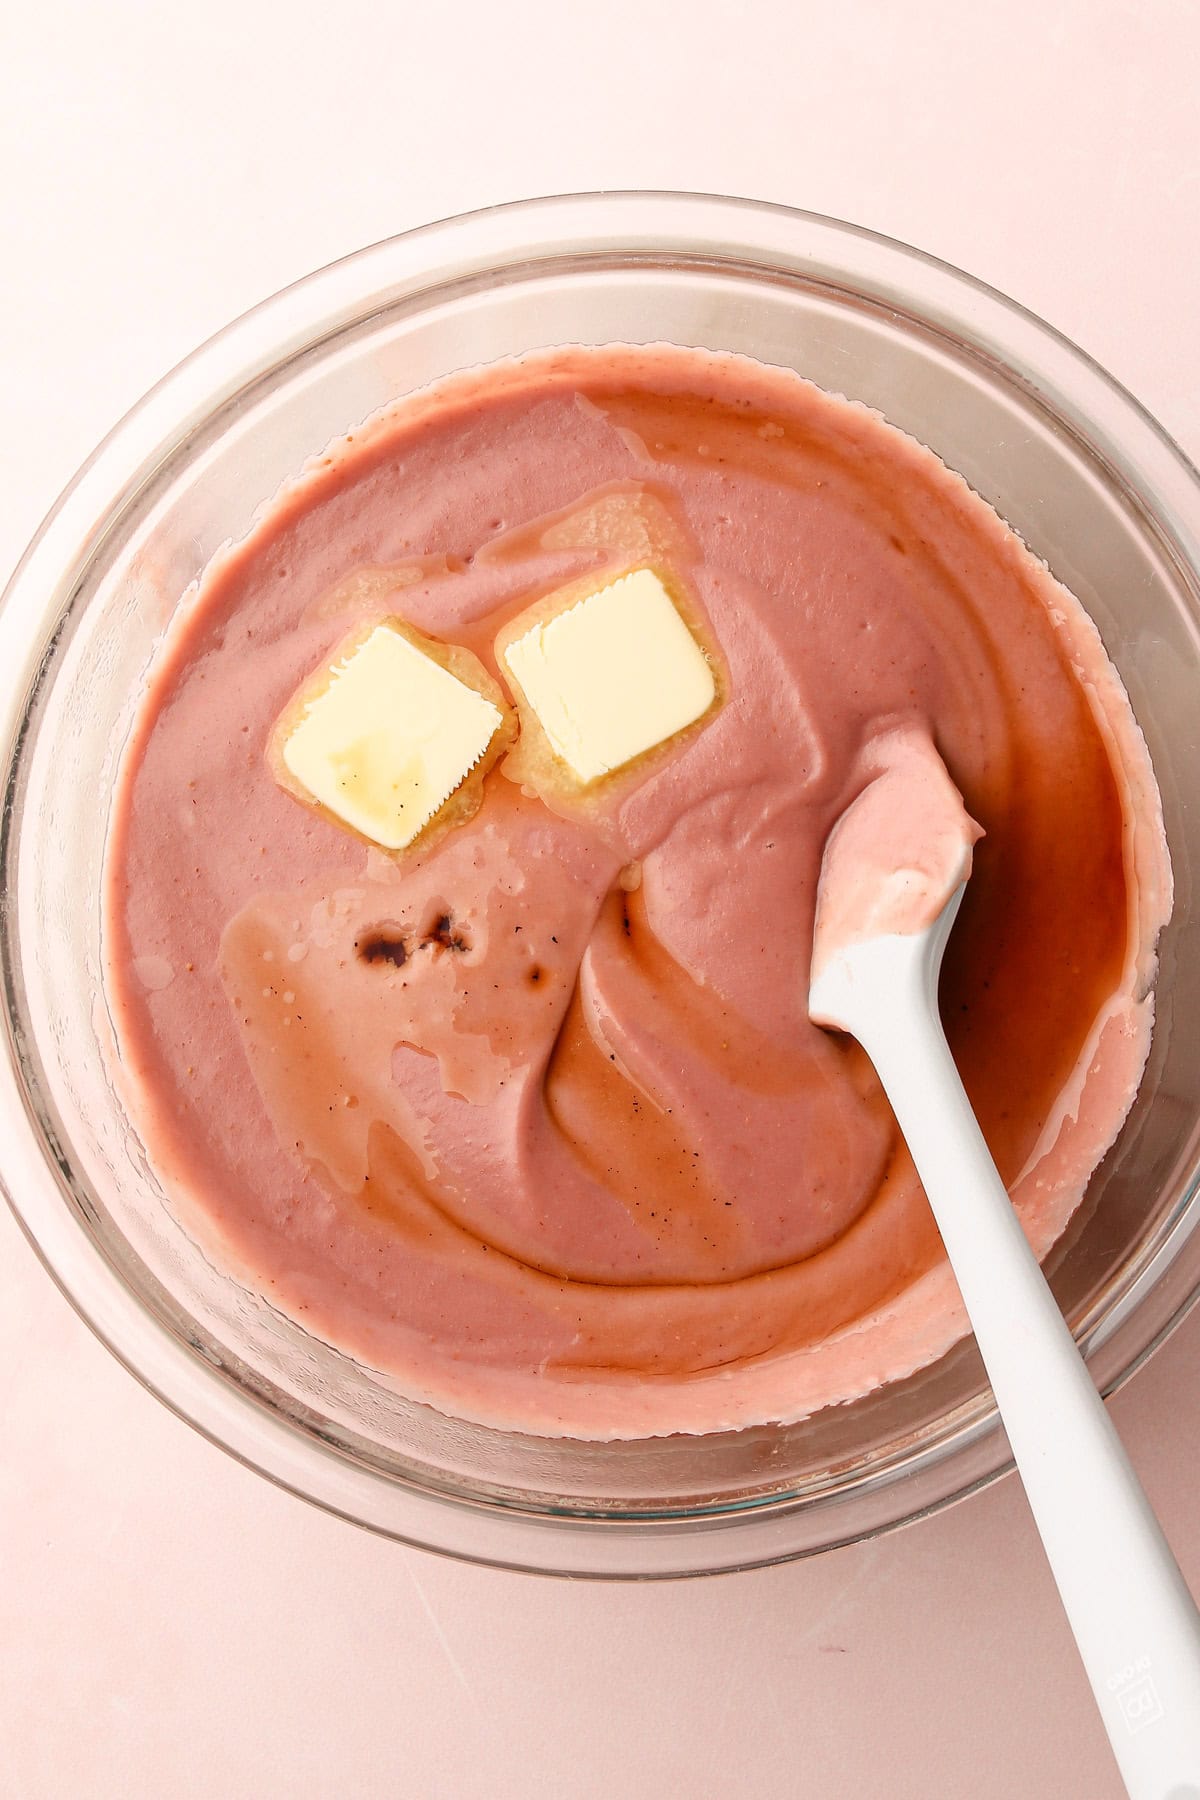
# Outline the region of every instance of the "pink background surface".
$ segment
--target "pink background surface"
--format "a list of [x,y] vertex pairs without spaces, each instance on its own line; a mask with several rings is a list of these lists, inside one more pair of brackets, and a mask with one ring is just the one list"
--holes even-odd
[[[1058,0],[969,7],[940,0],[850,0],[839,8],[618,0],[592,15],[550,3],[382,9],[361,0],[304,13],[267,0],[212,0],[185,13],[118,0],[104,9],[53,0],[8,26],[0,74],[1,383],[9,453],[0,492],[0,571],[7,571],[64,481],[116,417],[193,344],[272,289],[361,244],[450,211],[540,191],[639,185],[737,191],[821,209],[909,240],[995,283],[1072,335],[1136,392],[1194,456],[1200,455],[1200,129],[1200,10],[1188,1]],[[1121,1792],[1015,1481],[901,1534],[789,1568],[657,1588],[555,1583],[456,1566],[370,1538],[277,1492],[206,1444],[145,1395],[78,1323],[0,1208],[0,1792],[15,1798],[396,1796],[425,1800],[890,1796],[890,1800],[1108,1800]],[[1200,1588],[1200,1315],[1195,1315],[1114,1403],[1114,1414],[1193,1587]]]

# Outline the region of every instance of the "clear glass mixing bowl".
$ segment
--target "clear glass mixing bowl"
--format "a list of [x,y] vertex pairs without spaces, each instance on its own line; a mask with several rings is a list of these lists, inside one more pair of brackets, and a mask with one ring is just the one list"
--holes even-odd
[[793,1557],[875,1533],[966,1494],[1007,1467],[1007,1450],[971,1343],[911,1379],[792,1427],[608,1445],[530,1439],[459,1423],[399,1398],[370,1371],[313,1338],[210,1263],[173,1217],[106,1073],[107,1020],[99,980],[99,880],[114,766],[148,660],[177,598],[305,458],[380,406],[456,368],[558,343],[661,340],[739,352],[796,368],[825,387],[867,402],[933,448],[997,507],[1090,610],[1127,685],[1159,773],[1178,886],[1176,914],[1163,942],[1158,1031],[1140,1099],[1051,1267],[1056,1292],[1106,1391],[1123,1381],[1189,1306],[1200,1284],[1197,1188],[1200,986],[1196,881],[1200,847],[1200,481],[1140,406],[1072,345],[999,294],[912,250],[840,223],[781,208],[695,195],[598,194],[517,204],[438,224],[368,249],[297,284],[228,328],[163,381],[108,438],[60,501],[11,582],[0,616],[4,762],[2,954],[7,1052],[0,1070],[0,1167],[11,1202],[52,1275],[102,1339],[151,1390],[216,1442],[292,1491],[385,1534],[472,1559],[545,1571],[640,1578],[719,1570]]

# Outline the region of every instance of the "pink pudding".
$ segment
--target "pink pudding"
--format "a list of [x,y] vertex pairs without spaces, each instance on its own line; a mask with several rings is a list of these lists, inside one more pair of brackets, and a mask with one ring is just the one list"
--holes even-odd
[[810,984],[842,953],[854,945],[885,935],[914,936],[926,931],[941,916],[951,895],[970,875],[980,828],[967,814],[925,727],[912,723],[878,733],[865,746],[863,788],[831,830],[824,851],[816,901]]
[[[888,738],[935,747],[981,836],[940,993],[950,1042],[985,1134],[1035,1250],[1043,1256],[1064,1229],[1131,1105],[1149,1047],[1156,937],[1170,910],[1171,882],[1155,777],[1124,691],[1086,614],[988,506],[930,452],[870,412],[774,367],[689,349],[613,347],[551,351],[448,378],[355,430],[302,472],[179,607],[147,680],[121,767],[105,867],[105,971],[127,1107],[172,1205],[213,1257],[316,1335],[443,1412],[507,1429],[605,1440],[795,1420],[910,1373],[945,1351],[967,1327],[919,1181],[867,1058],[853,1042],[815,1028],[806,1011],[816,891],[824,844]],[[648,564],[668,572],[720,677],[720,705],[698,726],[577,795],[535,778],[523,738],[482,779],[479,809],[405,855],[384,853],[283,791],[267,751],[275,723],[297,689],[349,633],[383,617],[472,656],[503,689],[496,637],[541,595]]]

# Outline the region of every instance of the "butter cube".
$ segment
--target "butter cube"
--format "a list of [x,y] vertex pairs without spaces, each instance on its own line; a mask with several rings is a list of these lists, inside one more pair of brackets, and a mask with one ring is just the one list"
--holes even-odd
[[501,656],[555,752],[586,785],[678,734],[708,712],[717,694],[712,667],[658,576],[646,567],[621,576],[558,613],[544,618],[501,647]]
[[407,848],[481,761],[504,721],[504,713],[483,694],[458,678],[392,624],[384,621],[348,649],[294,700],[277,727],[277,754],[291,780],[340,821],[387,850]]

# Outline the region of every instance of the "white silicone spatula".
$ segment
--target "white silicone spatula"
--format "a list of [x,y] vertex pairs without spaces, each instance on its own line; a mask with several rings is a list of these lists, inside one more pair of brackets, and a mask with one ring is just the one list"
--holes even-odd
[[928,739],[898,731],[876,745],[875,777],[839,821],[826,845],[817,908],[809,1013],[817,1023],[851,1033],[869,1054],[903,1132],[944,1241],[1043,1544],[1124,1781],[1133,1800],[1200,1800],[1200,1618],[1161,1530],[1022,1230],[965,1094],[941,1026],[936,993],[942,957],[970,871],[973,842],[978,835]]

